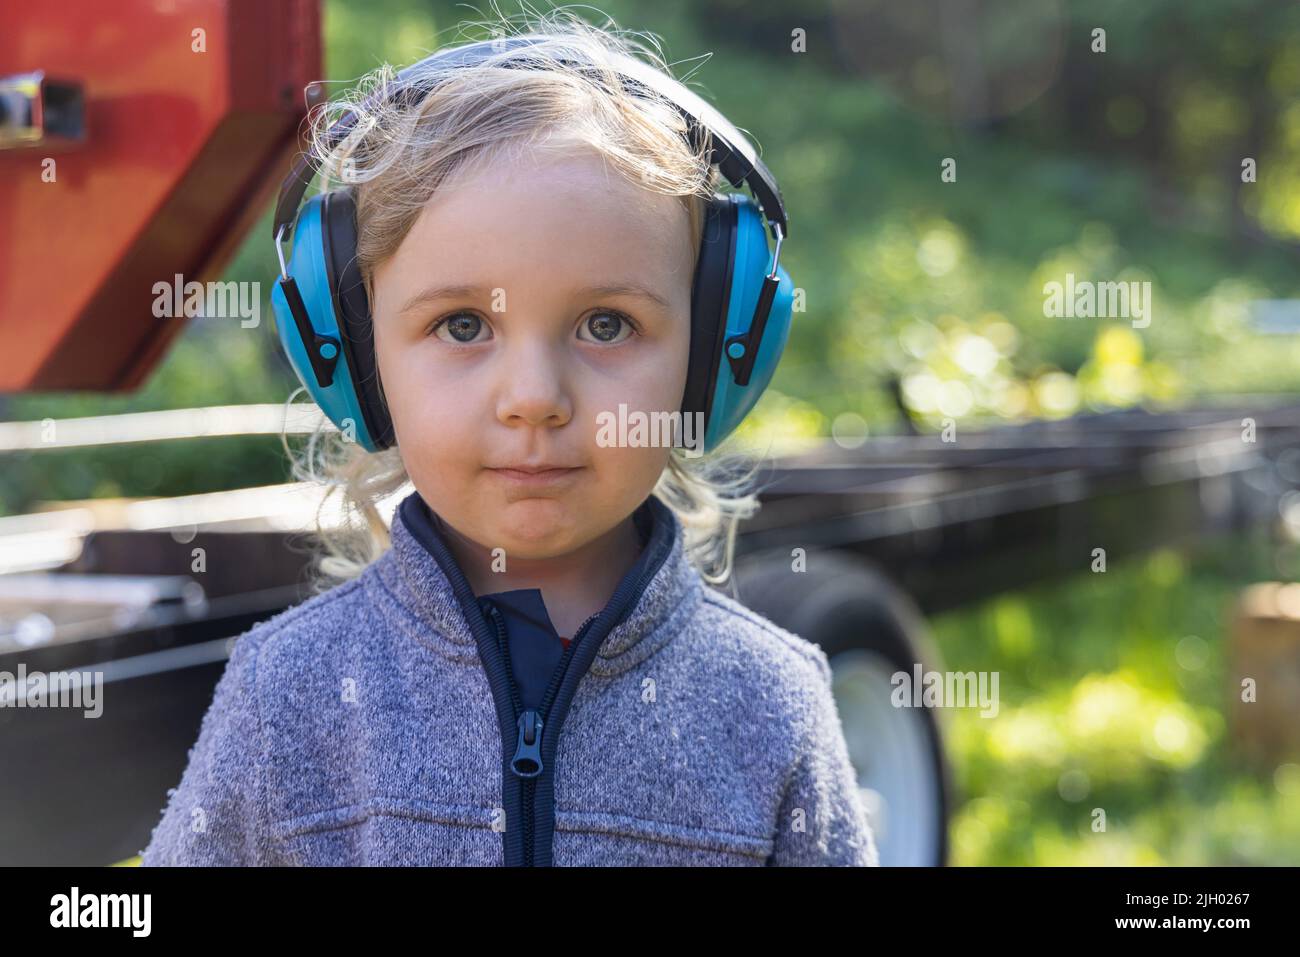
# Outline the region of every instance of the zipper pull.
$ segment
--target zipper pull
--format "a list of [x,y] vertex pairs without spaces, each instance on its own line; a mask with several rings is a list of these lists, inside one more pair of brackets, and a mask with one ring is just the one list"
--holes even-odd
[[519,778],[535,778],[542,770],[541,747],[541,735],[543,723],[538,712],[533,709],[526,709],[520,715],[518,721],[519,736],[516,751],[511,763],[512,770]]
[[489,599],[480,599],[480,606],[484,613],[486,618],[490,621],[493,626],[497,641],[499,647],[502,641],[502,632],[504,629],[503,623],[500,621],[502,614],[495,604]]

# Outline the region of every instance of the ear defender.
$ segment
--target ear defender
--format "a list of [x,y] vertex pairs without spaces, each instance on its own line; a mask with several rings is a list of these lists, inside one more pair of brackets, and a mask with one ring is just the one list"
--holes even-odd
[[[704,423],[702,452],[712,452],[728,437],[756,404],[772,378],[786,344],[792,316],[793,283],[783,266],[772,271],[776,253],[769,250],[763,215],[752,200],[742,195],[715,193],[707,208],[692,293],[691,355],[681,413]],[[683,433],[699,446],[698,428],[685,422]]]
[[351,190],[346,188],[311,197],[303,206],[294,225],[292,255],[271,295],[277,331],[283,350],[304,388],[331,421],[369,451],[378,451],[393,444],[391,421],[379,387],[368,298],[356,264],[355,207]]
[[[711,159],[732,187],[748,186],[755,200],[737,193],[714,193],[707,205],[693,285],[688,375],[682,402],[683,425],[678,444],[706,454],[719,446],[754,407],[771,380],[788,339],[794,290],[790,276],[777,264],[789,223],[777,182],[740,130],[685,85],[634,57],[619,55],[618,71],[632,93],[656,92],[670,101],[686,121],[688,143],[706,137]],[[323,159],[353,131],[360,113],[352,111],[326,131],[323,156],[313,148],[299,158],[281,186],[272,226],[281,273],[271,296],[278,336],[287,358],[308,394],[338,428],[373,453],[394,445],[393,427],[380,385],[370,305],[356,260],[356,215],[353,188],[343,187],[302,200]],[[502,67],[530,69],[527,47],[547,38],[527,36],[480,41],[439,51],[399,73],[393,86],[376,97],[408,97],[429,92],[425,85],[433,64],[453,69],[519,48],[520,58],[500,60]],[[292,251],[287,264],[282,247],[287,234],[292,236]],[[776,241],[769,251],[767,225]]]

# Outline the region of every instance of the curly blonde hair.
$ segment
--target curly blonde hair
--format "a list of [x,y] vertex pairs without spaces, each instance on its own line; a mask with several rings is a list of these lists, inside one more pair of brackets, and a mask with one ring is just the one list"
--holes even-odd
[[[698,259],[706,203],[719,181],[703,142],[687,141],[685,121],[667,100],[628,93],[614,71],[614,55],[634,55],[672,75],[653,36],[620,30],[609,20],[598,28],[560,8],[539,17],[531,12],[485,24],[495,37],[531,37],[528,55],[547,64],[545,70],[503,68],[504,51],[471,66],[451,68],[426,63],[418,79],[434,89],[416,103],[401,103],[388,96],[397,73],[387,63],[366,75],[350,94],[322,105],[309,116],[313,148],[323,157],[320,190],[330,189],[333,181],[352,187],[356,197],[358,268],[373,303],[375,267],[393,255],[439,186],[464,164],[489,159],[500,151],[527,146],[564,130],[597,149],[623,173],[646,188],[682,198],[696,239],[692,269]],[[376,503],[400,492],[410,481],[397,446],[373,454],[323,420],[296,453],[283,437],[295,478],[328,486],[317,519],[319,591],[356,576],[390,547],[389,529]],[[758,511],[758,496],[750,481],[758,461],[720,449],[702,457],[674,447],[652,493],[672,509],[682,523],[688,559],[706,581],[717,586],[730,579],[738,524]],[[357,125],[335,150],[326,150],[325,133],[347,112],[357,113]],[[323,509],[340,504],[341,524],[321,522]]]

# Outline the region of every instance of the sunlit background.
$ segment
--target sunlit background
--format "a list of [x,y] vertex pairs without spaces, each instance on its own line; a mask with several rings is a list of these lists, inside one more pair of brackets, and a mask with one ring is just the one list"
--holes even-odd
[[[792,222],[781,260],[807,297],[776,378],[740,435],[773,450],[831,434],[849,447],[903,431],[935,432],[949,418],[961,429],[1128,406],[1172,408],[1209,396],[1300,390],[1300,333],[1270,334],[1254,321],[1253,301],[1300,298],[1300,5],[1232,0],[1006,0],[982,3],[761,0],[663,0],[651,5],[609,0],[598,6],[623,26],[655,33],[680,74],[752,135],[781,184]],[[953,864],[1300,864],[1300,765],[1247,763],[1235,755],[1229,728],[1225,650],[1230,604],[1246,584],[1296,575],[1296,552],[1260,532],[1156,552],[1073,577],[931,619],[947,668],[1000,671],[1002,706],[996,719],[961,710],[942,715],[960,798],[951,825]],[[16,515],[58,500],[179,495],[285,482],[290,476],[277,435],[6,455],[0,477],[0,510]],[[144,389],[133,395],[14,395],[0,399],[0,418],[15,421],[285,400],[298,384],[281,356],[266,301],[260,328],[193,321]],[[329,1],[325,8],[327,77],[340,89],[384,60],[401,66],[458,36],[460,20],[492,16],[490,7],[408,0]],[[1150,281],[1155,302],[1150,323],[1045,317],[1043,284],[1071,272],[1081,278]],[[276,269],[267,210],[223,278],[271,285]],[[1107,807],[1108,831],[1093,832],[1088,809]],[[1257,182],[1241,182],[1244,157],[1256,160]],[[790,51],[794,29],[806,30],[807,53]],[[941,181],[943,159],[955,159],[956,182]],[[1095,28],[1106,29],[1106,52],[1092,52]]]

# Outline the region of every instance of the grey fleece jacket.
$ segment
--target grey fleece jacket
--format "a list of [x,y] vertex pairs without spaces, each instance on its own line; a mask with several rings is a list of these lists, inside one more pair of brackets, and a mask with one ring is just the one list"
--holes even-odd
[[[704,584],[685,554],[682,527],[670,508],[651,495],[637,511],[652,520],[649,542],[604,609],[575,635],[541,724],[522,732],[521,706],[500,659],[500,638],[441,539],[425,545],[409,526],[423,501],[413,492],[393,519],[391,548],[361,575],[254,627],[238,638],[182,775],[143,854],[144,865],[876,865],[877,850],[848,755],[824,651]],[[535,777],[520,777],[515,759],[526,735],[544,769]]]

